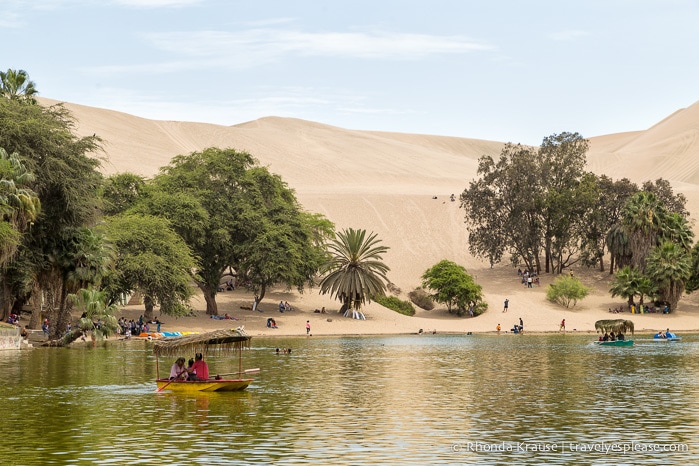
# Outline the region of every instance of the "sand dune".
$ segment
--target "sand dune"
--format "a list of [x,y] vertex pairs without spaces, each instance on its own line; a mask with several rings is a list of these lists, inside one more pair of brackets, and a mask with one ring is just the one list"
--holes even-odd
[[[384,258],[391,269],[390,280],[403,290],[402,298],[420,283],[422,272],[440,260],[449,259],[465,266],[482,283],[491,311],[475,319],[449,319],[445,310],[422,311],[414,318],[403,317],[374,304],[368,308],[369,322],[340,324],[337,317],[324,333],[400,333],[430,328],[442,331],[492,331],[498,322],[506,329],[521,315],[529,329],[539,331],[556,330],[561,319],[566,317],[570,328],[591,329],[596,319],[608,317],[606,309],[621,303],[608,297],[608,273],[580,270],[579,275],[597,289],[572,312],[552,305],[544,300],[544,289],[528,290],[520,286],[511,266],[501,263],[493,269],[469,254],[463,211],[447,198],[452,193],[459,194],[476,175],[478,157],[484,154],[499,155],[503,142],[438,136],[350,130],[297,119],[270,117],[229,127],[198,123],[148,120],[117,112],[66,103],[78,122],[77,131],[80,135],[96,134],[103,138],[106,159],[102,170],[106,174],[128,171],[151,177],[174,156],[213,146],[248,151],[287,182],[307,210],[324,214],[340,228],[355,227],[377,232],[391,251]],[[675,189],[686,194],[693,219],[699,215],[699,103],[674,113],[649,129],[590,138],[589,170],[616,178],[626,177],[636,182],[662,177],[671,181]],[[638,328],[660,329],[670,320],[674,329],[699,329],[699,307],[694,296],[681,300],[679,312],[671,318],[659,316],[639,316]],[[275,290],[301,310],[291,332],[302,333],[304,320],[317,307],[337,308],[336,303],[314,291],[301,295]],[[248,325],[265,334],[263,315],[253,315]],[[506,316],[501,313],[504,297],[509,297],[518,313]],[[56,103],[49,99],[40,99],[45,104]],[[545,286],[553,277],[543,277]],[[236,311],[235,302],[229,310]]]

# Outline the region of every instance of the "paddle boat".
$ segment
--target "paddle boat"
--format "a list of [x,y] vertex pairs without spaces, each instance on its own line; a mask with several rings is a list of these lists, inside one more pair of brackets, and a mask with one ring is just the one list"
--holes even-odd
[[245,377],[251,374],[259,372],[259,368],[244,370],[242,366],[242,353],[245,348],[249,348],[251,336],[247,335],[242,327],[229,330],[219,330],[207,333],[166,338],[154,342],[153,351],[156,356],[156,374],[159,374],[159,356],[179,357],[183,354],[191,354],[200,353],[205,356],[215,353],[236,353],[238,358],[238,372],[214,375],[205,380],[185,380],[165,378],[156,378],[157,392],[168,390],[175,392],[193,393],[202,392],[224,392],[245,390],[254,379]]
[[668,332],[659,332],[655,334],[652,341],[657,342],[674,342],[681,341],[681,337],[671,332],[667,331]]
[[633,321],[621,319],[614,319],[612,320],[600,320],[595,323],[595,327],[598,332],[605,334],[622,335],[622,338],[616,338],[612,340],[603,340],[595,341],[594,343],[600,346],[620,346],[622,347],[633,346],[634,342],[633,340],[623,338],[623,335],[629,332],[632,334],[634,333],[634,326]]

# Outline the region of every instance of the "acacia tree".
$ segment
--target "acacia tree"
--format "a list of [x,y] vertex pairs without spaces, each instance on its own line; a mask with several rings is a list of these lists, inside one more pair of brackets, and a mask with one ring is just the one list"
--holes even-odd
[[363,320],[365,317],[360,308],[373,297],[385,294],[387,279],[386,275],[390,268],[382,262],[382,255],[390,249],[386,246],[378,245],[381,241],[373,231],[367,238],[365,230],[355,230],[350,228],[337,233],[335,238],[329,242],[330,258],[321,268],[322,277],[320,284],[320,294],[330,293],[336,299],[342,302],[342,309],[347,317],[351,309],[353,317]]
[[107,218],[105,227],[107,236],[113,244],[116,252],[115,266],[105,275],[103,286],[113,304],[121,294],[142,293],[145,309],[144,317],[148,320],[152,320],[154,307],[159,304],[161,313],[168,315],[182,315],[189,311],[188,302],[193,294],[190,272],[196,269],[196,262],[184,240],[172,230],[168,221],[161,217],[132,214],[123,215]]
[[289,289],[294,286],[299,292],[303,292],[305,286],[312,286],[315,275],[327,259],[325,242],[333,236],[333,223],[318,214],[310,214],[304,211],[296,199],[293,191],[289,189],[279,176],[268,172],[266,168],[256,167],[248,171],[244,181],[245,188],[242,195],[243,201],[252,206],[263,206],[252,211],[252,215],[247,217],[248,227],[252,227],[256,234],[252,235],[248,241],[235,245],[235,268],[242,277],[246,287],[254,292],[256,299],[256,305],[264,298],[267,288],[276,284],[283,284]]
[[435,301],[445,304],[449,313],[455,313],[459,316],[466,314],[470,308],[476,316],[487,310],[487,304],[483,302],[482,287],[478,285],[464,267],[447,260],[442,260],[422,274],[422,286],[433,291],[429,296]]

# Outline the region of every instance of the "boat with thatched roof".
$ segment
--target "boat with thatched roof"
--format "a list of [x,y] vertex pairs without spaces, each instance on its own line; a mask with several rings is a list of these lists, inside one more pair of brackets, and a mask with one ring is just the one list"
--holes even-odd
[[[213,354],[228,353],[235,353],[238,358],[238,372],[217,375],[205,380],[185,380],[162,378],[156,380],[158,387],[156,391],[169,390],[180,392],[205,392],[238,391],[246,389],[253,379],[242,377],[249,374],[259,372],[259,369],[253,369],[243,370],[242,365],[242,353],[244,349],[249,348],[251,337],[245,333],[243,328],[227,330],[219,330],[202,334],[166,338],[154,342],[153,349],[156,359],[156,373],[159,373],[159,356],[178,357],[184,354],[193,354],[200,353],[205,356]],[[223,378],[232,375],[236,378]]]
[[632,321],[623,319],[606,319],[595,322],[596,331],[604,334],[621,335],[621,338],[616,338],[613,340],[605,340],[595,341],[595,344],[602,346],[633,346],[634,341],[623,337],[629,332],[633,335],[634,331],[634,325]]

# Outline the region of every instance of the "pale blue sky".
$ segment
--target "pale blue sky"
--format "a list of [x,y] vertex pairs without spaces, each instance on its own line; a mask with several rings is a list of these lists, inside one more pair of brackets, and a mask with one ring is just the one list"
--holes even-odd
[[435,134],[537,144],[547,135],[574,130],[586,137],[648,128],[676,110],[699,101],[699,0],[485,1],[305,0],[2,0],[0,7],[0,69],[25,69],[44,97],[121,111],[150,119],[193,121],[232,125],[267,116],[295,117],[353,129]]

